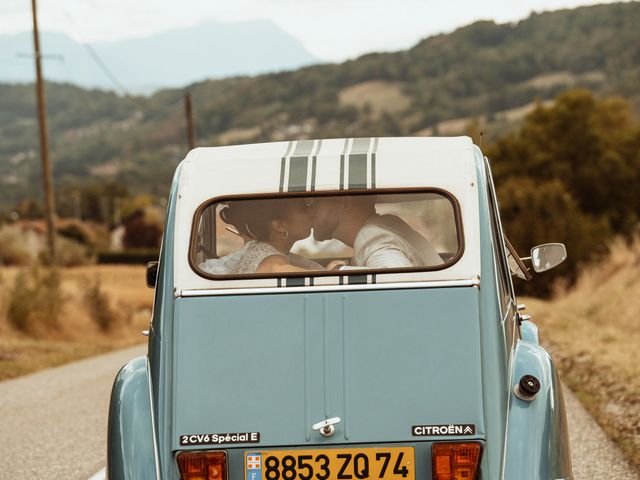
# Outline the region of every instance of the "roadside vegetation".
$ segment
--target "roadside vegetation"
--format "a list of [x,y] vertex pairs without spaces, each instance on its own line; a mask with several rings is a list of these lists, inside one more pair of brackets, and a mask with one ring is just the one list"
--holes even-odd
[[570,284],[576,280],[582,266],[602,258],[607,252],[609,242],[618,235],[630,240],[636,232],[640,216],[640,124],[627,101],[617,97],[598,99],[586,90],[570,90],[559,95],[552,106],[539,105],[527,115],[521,128],[497,140],[484,149],[492,164],[501,214],[506,234],[522,256],[528,256],[529,249],[538,244],[557,241],[566,243],[569,254],[567,261],[549,274],[544,282],[518,283],[520,293],[549,295],[554,281],[561,278]]
[[534,322],[540,327],[541,342],[551,353],[564,381],[603,428],[620,446],[640,472],[640,315],[640,234],[632,243],[619,239],[613,242],[607,259],[582,269],[574,286],[568,289],[559,287],[550,301],[524,297],[518,300],[527,304],[527,312],[532,314]]
[[85,357],[144,342],[140,332],[149,326],[154,291],[146,288],[144,266],[132,266],[99,265],[54,269],[38,265],[27,267],[10,267],[0,269],[0,283],[2,287],[0,297],[0,380],[11,378]]
[[0,225],[0,381],[84,357],[145,341],[139,332],[147,328],[150,320],[153,291],[146,288],[144,262],[157,259],[162,227],[162,215],[147,196],[135,196],[120,204],[121,224],[110,229],[110,224],[74,219],[59,219],[56,230],[56,259],[51,263],[46,257],[44,220],[38,217],[10,221]]

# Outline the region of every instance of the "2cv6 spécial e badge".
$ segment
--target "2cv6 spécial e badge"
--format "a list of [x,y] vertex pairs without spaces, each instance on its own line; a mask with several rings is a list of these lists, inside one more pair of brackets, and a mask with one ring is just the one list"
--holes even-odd
[[561,386],[549,354],[539,345],[536,327],[516,303],[511,277],[550,269],[566,258],[563,244],[536,246],[526,260],[518,257],[503,233],[489,163],[469,138],[414,138],[308,140],[194,149],[177,168],[170,194],[160,260],[148,266],[147,281],[156,290],[147,354],[124,365],[114,382],[109,417],[107,476],[113,480],[176,479],[205,480],[374,480],[571,479],[572,475]]

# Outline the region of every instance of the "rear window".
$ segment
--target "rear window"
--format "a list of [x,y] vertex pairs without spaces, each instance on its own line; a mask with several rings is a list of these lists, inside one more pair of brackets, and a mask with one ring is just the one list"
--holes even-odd
[[365,193],[280,194],[276,196],[254,196],[217,198],[203,204],[195,214],[190,250],[190,263],[198,274],[210,279],[254,278],[290,276],[343,275],[368,273],[437,270],[449,267],[462,255],[463,241],[458,203],[449,193],[439,190],[405,191],[381,191],[369,190]]

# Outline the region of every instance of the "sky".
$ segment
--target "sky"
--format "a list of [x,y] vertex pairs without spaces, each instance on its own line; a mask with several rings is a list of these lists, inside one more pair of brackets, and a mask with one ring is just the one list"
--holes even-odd
[[[288,33],[299,39],[310,53],[325,61],[341,61],[374,51],[394,51],[408,48],[427,36],[448,32],[479,19],[490,19],[500,23],[515,21],[526,17],[533,11],[539,12],[599,3],[612,3],[607,1],[569,0],[437,0],[163,0],[38,0],[40,30],[62,32],[79,41],[87,42],[124,39],[192,25],[209,20],[232,22],[260,19],[270,19]],[[31,30],[31,0],[0,0],[0,34]]]

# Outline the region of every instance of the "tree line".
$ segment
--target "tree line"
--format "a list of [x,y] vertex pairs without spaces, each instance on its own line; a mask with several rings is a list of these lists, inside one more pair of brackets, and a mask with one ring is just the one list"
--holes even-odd
[[[569,255],[567,262],[557,269],[544,275],[550,280],[562,276],[570,282],[575,278],[581,264],[599,257],[604,253],[613,236],[621,235],[630,240],[638,233],[640,209],[640,124],[629,103],[618,97],[599,100],[586,90],[572,90],[559,95],[551,107],[540,105],[526,118],[522,127],[498,140],[487,148],[486,152],[492,162],[501,214],[507,235],[523,256],[534,245],[554,241],[565,242]],[[551,282],[538,283],[519,287],[525,292],[550,294]]]

